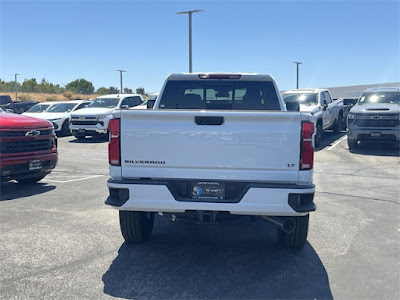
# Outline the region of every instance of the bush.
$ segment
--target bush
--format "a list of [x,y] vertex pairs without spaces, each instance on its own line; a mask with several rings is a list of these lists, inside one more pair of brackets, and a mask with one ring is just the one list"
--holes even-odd
[[74,99],[74,95],[70,92],[67,92],[63,93],[63,96],[67,99],[69,100]]
[[91,94],[94,92],[94,88],[93,83],[82,78],[79,79],[77,79],[69,83],[65,86],[66,90],[72,91],[72,92],[80,94]]
[[29,96],[29,94],[18,94],[18,100],[22,101],[31,100],[33,99],[31,98],[33,97]]
[[58,97],[54,95],[52,95],[48,97],[44,100],[47,101],[59,101]]

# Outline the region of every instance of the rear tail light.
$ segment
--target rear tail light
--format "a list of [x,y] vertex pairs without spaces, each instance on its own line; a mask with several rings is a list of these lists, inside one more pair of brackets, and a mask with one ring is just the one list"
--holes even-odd
[[111,119],[108,126],[109,136],[109,143],[108,147],[109,153],[109,164],[115,166],[119,166],[121,165],[120,156],[120,119]]
[[301,170],[310,170],[313,168],[314,152],[314,148],[312,142],[312,138],[314,131],[314,123],[312,122],[302,122],[301,150],[300,169]]

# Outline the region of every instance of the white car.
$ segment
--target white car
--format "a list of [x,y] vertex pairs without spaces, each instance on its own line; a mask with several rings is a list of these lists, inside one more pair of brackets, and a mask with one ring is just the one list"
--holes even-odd
[[71,113],[70,129],[72,134],[78,139],[83,139],[87,136],[104,135],[108,134],[108,124],[112,116],[114,109],[128,109],[139,105],[143,103],[143,97],[139,94],[112,94],[110,95],[106,95],[99,97],[93,101],[89,107],[80,110],[72,114]]
[[75,100],[71,101],[60,102],[50,107],[45,111],[37,115],[36,117],[48,120],[52,122],[54,127],[55,131],[63,135],[69,135],[70,133],[69,125],[70,121],[71,113],[86,107],[91,104],[91,101],[83,100]]
[[147,106],[148,101],[152,101],[155,102],[159,94],[160,93],[154,93],[150,95],[149,95],[147,99],[141,104],[133,108],[134,109],[148,109],[148,104]]
[[50,102],[44,102],[38,103],[30,108],[30,109],[23,113],[21,114],[24,115],[32,117],[38,117],[40,118],[41,113],[45,112],[46,111],[55,105],[62,102],[58,101],[52,101]]

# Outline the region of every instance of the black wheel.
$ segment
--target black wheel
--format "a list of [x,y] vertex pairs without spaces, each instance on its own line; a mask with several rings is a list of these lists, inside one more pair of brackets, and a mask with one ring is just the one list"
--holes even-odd
[[337,120],[336,120],[335,124],[333,128],[333,132],[336,133],[340,133],[342,131],[343,115],[340,113]]
[[323,131],[321,123],[318,123],[316,127],[315,140],[315,146],[320,146],[322,138]]
[[127,242],[132,242],[137,243],[146,241],[150,240],[152,233],[154,222],[154,213],[141,212],[133,211],[119,211],[120,227],[122,235]]
[[293,217],[296,225],[295,230],[291,233],[287,233],[282,230],[278,228],[277,233],[278,240],[283,247],[290,249],[299,249],[303,248],[307,239],[309,223],[309,215],[304,216]]
[[67,119],[63,124],[62,126],[61,133],[64,136],[70,135],[69,122]]
[[109,141],[111,136],[111,134],[108,130],[107,132],[104,136],[107,141]]
[[84,135],[74,135],[76,139],[81,140],[85,139],[86,136]]
[[41,175],[41,176],[31,178],[21,179],[15,179],[19,182],[17,183],[24,184],[33,184],[43,179],[46,176]]
[[348,146],[349,150],[355,150],[357,148],[358,142],[357,140],[352,140],[348,139],[347,142],[348,142]]

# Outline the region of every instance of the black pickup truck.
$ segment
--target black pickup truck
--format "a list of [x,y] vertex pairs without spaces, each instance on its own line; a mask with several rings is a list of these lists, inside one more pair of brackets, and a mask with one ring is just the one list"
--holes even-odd
[[9,95],[0,95],[0,107],[7,111],[20,114],[26,111],[34,105],[38,103],[37,101],[18,101],[14,102]]

